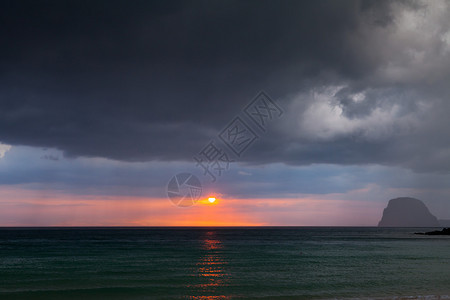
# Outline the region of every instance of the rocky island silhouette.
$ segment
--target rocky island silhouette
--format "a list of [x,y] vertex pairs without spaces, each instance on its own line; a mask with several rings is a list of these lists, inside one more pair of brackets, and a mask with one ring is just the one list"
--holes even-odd
[[441,225],[437,218],[432,214],[430,212],[424,203],[420,200],[408,197],[402,197],[398,198],[392,199],[388,202],[388,206],[384,209],[382,218],[377,225],[380,227],[441,227]]

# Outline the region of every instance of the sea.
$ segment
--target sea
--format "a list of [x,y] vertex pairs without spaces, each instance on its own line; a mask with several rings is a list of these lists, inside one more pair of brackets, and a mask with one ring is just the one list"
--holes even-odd
[[124,228],[59,228],[0,228],[0,299],[257,299],[450,299],[450,236],[430,236],[413,234],[442,228],[310,227],[183,227],[158,228],[154,227]]

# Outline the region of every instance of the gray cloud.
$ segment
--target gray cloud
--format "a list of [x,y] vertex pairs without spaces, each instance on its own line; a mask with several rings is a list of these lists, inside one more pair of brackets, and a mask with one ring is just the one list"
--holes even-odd
[[246,154],[243,160],[253,164],[280,162],[291,164],[329,163],[336,164],[375,164],[398,165],[418,170],[447,171],[450,167],[448,104],[450,68],[448,63],[450,53],[449,8],[447,2],[395,1],[317,1],[305,3],[294,1],[239,1],[143,2],[99,1],[95,2],[65,1],[15,1],[1,4],[0,14],[5,26],[0,26],[0,38],[3,46],[0,53],[0,141],[8,144],[59,148],[68,156],[96,156],[129,161],[162,160],[189,160],[235,116],[261,88],[279,100],[286,113]]

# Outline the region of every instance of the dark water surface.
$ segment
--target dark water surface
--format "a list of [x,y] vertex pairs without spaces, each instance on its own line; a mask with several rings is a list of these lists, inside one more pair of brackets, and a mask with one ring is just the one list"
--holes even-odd
[[418,231],[428,231],[433,229],[403,228],[391,229],[379,228],[294,227],[267,227],[257,228],[0,228],[0,299],[224,299],[247,298],[288,299],[369,298],[392,298],[396,296],[420,296],[431,299],[448,297],[450,293],[450,238],[443,236],[419,236],[412,233]]

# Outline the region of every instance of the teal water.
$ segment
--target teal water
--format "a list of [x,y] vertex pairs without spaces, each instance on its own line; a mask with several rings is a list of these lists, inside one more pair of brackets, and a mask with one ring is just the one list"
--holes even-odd
[[298,227],[277,227],[273,228],[36,228],[0,228],[0,299],[223,299],[250,298],[283,299],[384,298],[406,297],[447,298],[450,293],[450,237],[413,235],[417,231],[428,231],[432,229],[407,228],[393,229],[374,228]]

